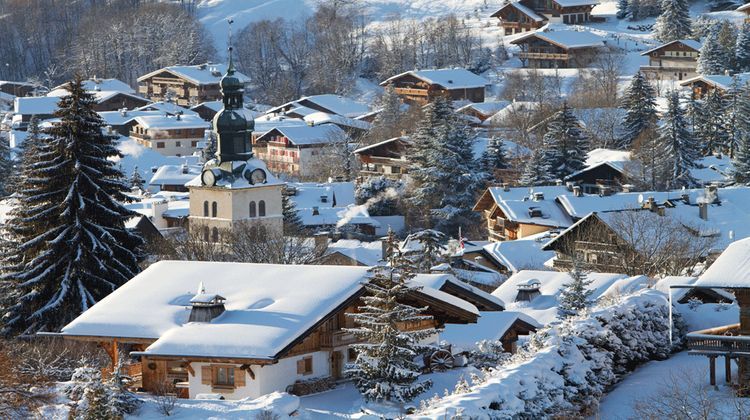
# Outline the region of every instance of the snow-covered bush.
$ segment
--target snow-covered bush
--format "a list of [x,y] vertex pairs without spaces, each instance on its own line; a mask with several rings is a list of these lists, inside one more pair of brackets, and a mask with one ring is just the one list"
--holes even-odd
[[63,387],[63,393],[71,400],[72,406],[70,418],[77,419],[120,419],[125,414],[134,412],[141,402],[131,393],[124,389],[120,376],[115,374],[107,381],[103,380],[99,369],[88,366],[83,366],[76,369],[71,378],[70,382]]
[[469,352],[468,357],[471,364],[472,365],[478,368],[486,368],[498,366],[508,361],[512,357],[511,353],[505,352],[501,341],[497,340],[482,340],[476,343],[476,349]]
[[674,318],[675,345],[669,343],[668,300],[663,293],[650,289],[623,298],[619,301],[605,306],[597,306],[584,315],[570,318],[539,331],[506,363],[491,371],[483,383],[473,385],[468,393],[431,400],[422,411],[424,415],[435,418],[460,411],[466,416],[484,418],[549,418],[554,416],[575,417],[592,413],[604,391],[618,381],[620,375],[629,371],[645,361],[666,358],[680,343],[680,338],[684,333],[684,324],[677,313]]

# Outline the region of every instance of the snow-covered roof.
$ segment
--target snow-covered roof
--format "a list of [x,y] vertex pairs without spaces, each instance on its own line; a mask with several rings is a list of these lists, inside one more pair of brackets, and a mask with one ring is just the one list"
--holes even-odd
[[119,126],[129,123],[137,117],[144,116],[160,116],[164,114],[160,111],[141,111],[133,110],[131,111],[125,110],[119,111],[108,111],[98,112],[98,113],[106,125]]
[[465,69],[457,68],[453,69],[421,70],[408,71],[391,77],[380,84],[385,86],[390,82],[407,75],[415,77],[427,83],[438,85],[448,90],[455,89],[463,89],[484,87],[490,84],[488,80]]
[[139,116],[135,118],[136,123],[146,129],[153,130],[167,130],[178,129],[199,128],[208,129],[212,126],[207,122],[198,116],[193,114],[181,115],[179,117],[175,115],[163,115],[149,115]]
[[699,278],[694,284],[698,286],[724,288],[750,288],[750,237],[731,243]]
[[661,49],[676,43],[682,44],[696,51],[700,51],[702,44],[698,41],[690,39],[682,39],[680,40],[676,40],[665,43],[641,53],[644,56]]
[[137,166],[145,182],[148,183],[152,176],[152,168],[157,168],[163,165],[171,165],[194,164],[198,163],[199,157],[195,156],[165,156],[155,150],[146,147],[140,144],[134,139],[125,136],[121,136],[116,142],[116,147],[123,157],[117,156],[113,156],[109,158],[122,168],[122,172],[127,176],[131,175],[135,167]]
[[288,183],[287,186],[294,194],[290,196],[290,201],[292,201],[298,209],[318,207],[320,208],[331,207],[344,207],[355,203],[355,186],[353,182],[338,182],[316,183],[308,182],[306,183]]
[[[162,261],[152,265],[63,328],[62,335],[157,339],[144,351],[147,355],[272,359],[327,316],[336,308],[360,292],[368,272],[368,267],[336,266],[309,266],[185,261]],[[225,312],[210,322],[188,322],[190,301],[195,295],[194,286],[188,282],[201,279],[207,292],[219,294],[226,298]],[[439,291],[424,287],[423,293],[476,314],[477,310],[473,305]]]
[[534,269],[544,269],[544,263],[555,256],[554,251],[543,251],[542,248],[549,238],[549,232],[543,232],[538,234],[533,235],[516,240],[509,241],[493,242],[484,246],[483,249],[494,259],[513,273],[523,270]]
[[508,106],[512,102],[508,101],[491,101],[493,102],[470,103],[461,107],[456,110],[456,112],[461,113],[466,111],[473,110],[484,115],[493,115],[502,109]]
[[183,115],[198,115],[198,113],[194,111],[187,108],[182,107],[172,102],[168,102],[160,101],[151,103],[136,109],[139,111],[160,111],[166,114],[175,115],[179,113]]
[[327,112],[350,118],[355,118],[370,112],[370,108],[366,105],[343,96],[331,94],[322,94],[320,95],[306,96],[270,109],[266,112],[269,114],[281,113],[285,109],[289,112],[293,112],[303,116],[318,112],[318,107]]
[[[226,162],[232,166],[231,172],[236,173],[245,173],[250,170],[261,169],[266,173],[266,182],[262,184],[258,185],[251,184],[244,176],[232,177],[227,178],[225,177],[218,179],[212,188],[236,189],[259,188],[284,184],[269,171],[265,162],[256,158],[252,158],[245,161],[238,161]],[[203,186],[200,176],[197,176],[185,184],[186,187],[199,187]],[[206,163],[206,165],[212,165],[216,163],[214,159]]]
[[740,88],[747,83],[750,82],[750,71],[745,73],[740,73],[733,75],[727,75],[723,74],[719,75],[700,75],[686,80],[680,83],[681,86],[687,86],[697,81],[701,81],[709,85],[719,88],[723,90],[727,90],[731,88],[734,82],[736,76],[738,85]]
[[302,224],[308,227],[323,226],[365,225],[369,225],[375,227],[379,227],[380,223],[369,215],[366,206],[362,205],[350,205],[346,207],[328,207],[315,209],[311,208],[297,208]]
[[518,44],[529,38],[535,37],[557,45],[563,48],[568,49],[584,48],[601,47],[605,46],[604,38],[588,31],[559,30],[553,31],[536,31],[513,40],[511,43]]
[[329,243],[326,254],[338,253],[357,261],[363,265],[368,266],[374,266],[380,264],[382,259],[382,243],[379,241],[367,242],[351,239],[342,239],[330,244]]
[[254,132],[264,134],[278,127],[301,126],[306,126],[307,124],[304,120],[295,118],[279,117],[272,117],[268,115],[265,115],[254,119]]
[[623,174],[626,172],[626,167],[631,161],[631,155],[629,151],[614,150],[610,149],[598,148],[588,152],[584,168],[567,176],[566,179],[570,179],[580,174],[601,166],[606,165]]
[[196,177],[201,174],[202,169],[202,165],[191,165],[185,164],[183,165],[164,165],[160,167],[152,177],[149,184],[154,186],[171,185],[182,186]]
[[517,101],[511,103],[497,112],[482,123],[484,125],[501,125],[506,123],[506,119],[515,113],[522,112],[535,112],[539,107],[539,102]]
[[746,3],[746,4],[740,6],[735,10],[739,11],[743,11],[750,12],[750,3]]
[[[218,84],[223,76],[227,71],[227,64],[204,63],[206,64],[187,66],[169,66],[149,73],[138,78],[139,82],[166,71],[191,82],[198,85]],[[235,76],[243,83],[247,83],[250,81],[248,77],[239,72],[235,72]]]
[[500,187],[491,187],[488,189],[496,203],[506,200],[521,200],[530,198],[535,193],[542,193],[546,199],[552,199],[558,195],[568,193],[568,189],[564,186],[536,186],[534,187],[516,187],[508,188],[507,191]]
[[368,145],[355,149],[352,153],[356,154],[365,151],[387,144],[398,141],[409,143],[409,139],[406,137],[395,137],[390,139],[385,140],[372,144]]
[[440,339],[451,344],[454,352],[458,352],[475,348],[477,342],[484,340],[494,341],[499,340],[506,334],[513,324],[520,320],[538,329],[542,326],[533,318],[521,312],[503,311],[483,311],[476,324],[449,324],[444,327],[444,331],[440,334]]
[[267,132],[263,136],[268,134],[273,131],[277,131],[290,140],[290,142],[296,145],[308,145],[325,144],[344,139],[348,139],[347,134],[338,126],[334,124],[323,124],[312,126],[308,125],[278,126]]
[[16,97],[14,100],[14,113],[21,115],[52,115],[57,109],[60,98],[58,97]]
[[529,17],[533,20],[537,22],[545,22],[546,18],[538,14],[532,9],[526,6],[519,1],[509,2],[508,5],[517,9]]
[[334,124],[341,127],[349,127],[364,130],[370,130],[371,124],[365,121],[355,119],[346,117],[337,114],[333,114],[317,111],[304,116],[303,121],[316,125],[328,123]]
[[460,288],[471,294],[476,295],[491,302],[498,307],[504,307],[505,303],[501,299],[486,292],[478,288],[468,284],[458,279],[454,276],[450,274],[435,274],[430,276],[416,276],[413,280],[413,282],[426,287],[437,290],[442,290],[445,285],[448,284]]
[[223,109],[224,105],[222,100],[217,100],[213,101],[208,101],[192,106],[190,109],[195,111],[196,109],[201,107],[205,107],[217,112]]
[[[564,186],[548,186],[547,187],[519,188],[509,188],[507,192],[501,187],[490,187],[485,194],[489,193],[497,206],[501,209],[507,220],[519,223],[553,227],[567,227],[574,223],[571,219],[555,201],[556,195],[569,191]],[[533,211],[541,211],[541,216],[536,216]],[[537,196],[541,194],[541,199]],[[481,204],[483,199],[479,199]]]
[[[125,93],[135,94],[136,92],[131,86],[124,82],[113,78],[105,79],[96,78],[92,79],[83,80],[83,89],[90,92],[103,91],[113,91]],[[52,89],[48,96],[61,96],[65,94],[53,94],[57,91],[61,91],[68,92],[65,88],[67,84],[62,84]]]
[[563,7],[568,7],[585,6],[590,5],[594,6],[599,4],[599,0],[553,0],[554,2]]

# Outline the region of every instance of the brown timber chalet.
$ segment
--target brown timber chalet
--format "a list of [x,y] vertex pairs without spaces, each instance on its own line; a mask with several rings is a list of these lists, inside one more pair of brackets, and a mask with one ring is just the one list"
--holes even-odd
[[697,63],[701,46],[700,42],[693,40],[675,40],[644,52],[640,55],[649,57],[649,65],[640,67],[641,72],[650,80],[654,81],[669,80],[683,80],[697,76]]
[[606,46],[606,41],[601,37],[589,32],[566,30],[559,31],[538,31],[523,36],[510,43],[520,46],[521,51],[519,57],[524,67],[537,68],[582,68],[593,62]]
[[591,16],[592,9],[599,4],[598,0],[522,0],[518,1],[508,1],[497,11],[490,16],[499,19],[506,35],[533,31],[549,23],[581,24],[601,20]]
[[[154,101],[170,99],[182,106],[195,105],[208,101],[222,100],[219,84],[228,67],[224,64],[206,63],[192,66],[170,66],[149,73],[138,78],[138,92]],[[249,79],[242,73],[234,72],[241,82],[248,83]]]
[[[128,354],[123,369],[135,379],[135,387],[153,393],[163,383],[175,384],[183,397],[195,398],[201,394],[220,395],[227,399],[255,398],[276,391],[295,391],[298,384],[314,381],[330,381],[342,378],[345,363],[352,362],[357,355],[350,346],[359,340],[343,328],[355,326],[347,313],[356,312],[366,291],[363,284],[369,274],[367,267],[310,266],[175,261],[162,261],[151,266],[65,327],[59,335],[67,339],[97,342],[110,353],[114,367],[120,354]],[[439,327],[453,323],[476,323],[480,312],[474,305],[427,286],[415,290],[404,303],[426,308],[432,317],[413,325],[402,325],[405,330]],[[190,280],[202,279],[196,293],[187,286]],[[436,333],[429,341],[437,344],[439,338]],[[413,285],[420,286],[419,278],[432,275],[419,275]]]
[[359,160],[361,165],[360,174],[364,176],[385,176],[391,178],[399,178],[408,173],[408,169],[409,163],[407,159],[407,152],[411,144],[406,137],[397,137],[377,143],[359,148],[353,152]]
[[723,94],[732,89],[734,84],[739,88],[743,87],[746,83],[750,82],[750,72],[731,75],[700,75],[684,81],[679,85],[691,88],[691,94],[694,99],[702,99],[715,89]]
[[381,86],[393,86],[396,92],[406,103],[410,103],[423,105],[438,96],[446,96],[453,100],[467,100],[471,102],[484,102],[485,96],[485,87],[490,83],[484,78],[464,69],[440,69],[436,70],[420,70],[408,71],[394,76],[382,82]]

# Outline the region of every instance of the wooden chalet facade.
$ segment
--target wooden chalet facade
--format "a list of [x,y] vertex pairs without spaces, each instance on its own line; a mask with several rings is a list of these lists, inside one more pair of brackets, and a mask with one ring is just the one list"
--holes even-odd
[[365,176],[385,176],[391,178],[400,178],[408,173],[409,163],[407,159],[407,152],[410,146],[408,139],[404,137],[397,137],[388,140],[359,148],[353,152],[357,157],[360,163],[360,175]]
[[34,91],[35,87],[33,84],[24,82],[6,81],[0,81],[0,92],[11,95],[17,97],[24,97],[30,94]]
[[750,81],[750,72],[731,75],[701,75],[684,81],[679,85],[690,88],[692,99],[702,99],[712,91],[717,90],[723,94],[732,88],[735,82],[740,88]]
[[[222,99],[219,83],[222,77],[226,72],[227,66],[223,64],[207,63],[193,66],[171,66],[160,69],[142,76],[138,78],[138,93],[154,101],[172,100],[181,106],[195,105],[209,101],[217,101]],[[247,77],[236,72],[241,81],[248,82]]]
[[664,80],[679,81],[685,80],[697,76],[697,64],[701,46],[700,42],[693,40],[675,40],[640,54],[649,58],[649,64],[645,66],[640,66],[640,70],[650,81],[660,81]]
[[390,78],[381,83],[381,86],[393,86],[396,93],[401,97],[404,102],[412,104],[423,105],[429,102],[434,98],[438,96],[448,97],[453,100],[467,100],[471,102],[485,102],[485,87],[489,84],[487,80],[465,69],[440,69],[438,70],[417,70],[405,72]]
[[518,1],[508,1],[497,11],[490,16],[499,19],[505,35],[511,35],[519,33],[534,31],[549,23],[581,24],[601,20],[591,16],[591,11],[599,2],[595,0],[522,0]]
[[253,147],[256,156],[267,164],[268,169],[277,174],[283,174],[302,178],[315,176],[315,166],[321,164],[323,149],[334,141],[348,141],[349,137],[341,128],[333,124],[323,124],[314,126],[305,125],[274,128],[255,138]]
[[[209,394],[229,399],[255,398],[274,392],[305,393],[305,384],[314,381],[334,381],[344,378],[344,365],[354,361],[356,354],[351,345],[362,341],[343,329],[355,326],[348,314],[357,312],[366,290],[362,284],[368,273],[367,267],[291,266],[255,264],[228,264],[175,261],[156,263],[130,281],[140,283],[153,282],[152,277],[159,277],[162,285],[154,290],[145,287],[142,292],[149,295],[138,308],[129,305],[125,295],[139,292],[116,291],[109,300],[115,307],[91,309],[96,313],[115,317],[116,331],[124,324],[117,319],[130,316],[138,318],[144,309],[179,311],[177,325],[170,319],[155,319],[144,321],[143,328],[127,334],[107,334],[113,327],[84,314],[56,334],[66,339],[97,342],[110,356],[113,367],[118,365],[120,353],[129,355],[122,368],[134,381],[132,388],[156,394],[163,383],[173,384],[184,399]],[[402,303],[428,308],[425,313],[433,318],[399,326],[405,331],[441,327],[447,324],[477,323],[478,309],[466,301],[461,303],[439,291],[426,288],[415,290]],[[202,282],[196,295],[185,294],[183,281],[176,281],[174,271],[183,271],[177,265],[186,265],[193,275],[235,276],[235,285],[225,297],[207,292],[203,284],[217,285],[209,279]],[[277,323],[279,306],[296,299],[298,303],[289,311],[300,314],[291,321]],[[304,287],[305,282],[327,275],[326,280],[317,283],[315,288]],[[154,335],[154,330],[165,321],[175,326]],[[423,343],[438,343],[437,334]],[[285,286],[278,287],[279,276],[285,279]],[[255,296],[246,301],[237,301],[248,294]],[[191,345],[183,341],[186,336],[197,344]],[[275,296],[254,301],[260,296]],[[221,284],[230,288],[226,278]],[[169,284],[167,293],[164,288],[165,280]],[[278,336],[281,342],[272,342]],[[265,354],[266,348],[274,354]]]
[[582,32],[566,30],[562,31],[533,32],[510,42],[520,47],[521,51],[518,56],[524,67],[537,68],[582,68],[592,63],[605,46],[604,39],[590,32]]

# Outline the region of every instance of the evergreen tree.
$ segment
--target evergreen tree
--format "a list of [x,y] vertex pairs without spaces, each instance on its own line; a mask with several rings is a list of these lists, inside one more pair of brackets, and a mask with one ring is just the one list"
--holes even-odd
[[728,20],[721,20],[716,24],[719,26],[718,37],[718,42],[721,48],[724,64],[724,71],[728,70],[732,70],[736,68],[735,56],[736,44],[738,36],[738,28],[734,23]]
[[742,90],[739,102],[739,110],[737,120],[737,124],[739,128],[739,142],[737,150],[733,160],[734,168],[733,177],[736,182],[742,184],[746,184],[750,183],[750,85],[746,84]]
[[654,126],[658,118],[656,110],[656,93],[654,89],[646,79],[646,77],[639,71],[633,77],[630,84],[625,91],[621,103],[621,108],[625,110],[625,115],[621,124],[621,131],[618,141],[618,148],[621,150],[629,150],[634,140],[646,129]]
[[744,22],[737,36],[734,55],[735,55],[735,69],[739,72],[746,72],[750,71],[750,22]]
[[579,257],[573,257],[573,268],[570,274],[572,279],[571,282],[564,284],[559,296],[558,317],[563,318],[578,315],[586,308],[592,304],[591,296],[595,290],[589,288],[592,282],[587,277],[587,275],[583,268]]
[[429,389],[432,381],[418,381],[420,369],[414,360],[421,350],[419,342],[435,334],[436,330],[432,328],[407,331],[403,331],[401,326],[407,323],[419,323],[432,318],[421,313],[427,308],[417,308],[401,303],[414,291],[419,289],[408,284],[414,276],[408,260],[399,251],[397,241],[392,231],[388,233],[387,246],[387,266],[375,266],[370,271],[370,277],[365,286],[368,294],[362,298],[364,305],[360,307],[358,313],[348,314],[359,327],[347,330],[365,343],[353,346],[357,353],[356,361],[347,366],[347,374],[354,379],[355,385],[367,401],[377,401],[381,400],[404,403]]
[[721,152],[728,141],[727,125],[725,120],[727,112],[727,103],[722,93],[717,89],[713,89],[706,97],[702,106],[703,115],[698,126],[695,134],[701,150],[702,154],[707,155],[716,152]]
[[409,201],[426,220],[422,220],[424,227],[433,227],[445,233],[454,234],[460,227],[468,227],[477,222],[477,215],[468,208],[465,204],[474,200],[485,178],[473,156],[474,135],[464,121],[453,112],[452,104],[448,98],[440,96],[424,107],[424,115],[417,128],[412,140],[412,153],[410,157],[410,175],[413,187]]
[[677,40],[689,38],[692,32],[688,1],[686,0],[663,0],[661,13],[657,19],[655,24],[656,38],[660,41],[665,43]]
[[137,188],[143,191],[144,189],[144,184],[145,182],[142,177],[137,166],[134,166],[133,171],[130,178],[130,184],[131,188]]
[[649,127],[638,136],[633,143],[633,154],[636,160],[640,163],[641,175],[641,179],[640,183],[642,188],[651,191],[656,191],[664,188],[666,184],[665,179],[665,161],[663,155],[663,148],[660,143],[658,135],[656,132],[656,127]]
[[550,174],[550,169],[547,165],[544,158],[544,152],[540,149],[535,149],[529,158],[526,166],[519,181],[520,184],[526,186],[536,186],[547,185],[553,183],[554,179]]
[[590,147],[588,138],[583,131],[578,120],[565,102],[562,109],[555,114],[549,123],[547,131],[543,139],[543,149],[545,164],[550,168],[551,176],[561,180],[573,173],[585,168],[586,157]]
[[705,75],[712,75],[723,74],[728,67],[727,57],[719,39],[721,27],[720,23],[715,23],[710,28],[700,50],[697,69],[698,72]]
[[206,130],[204,138],[205,146],[201,152],[201,158],[204,163],[209,161],[215,158],[217,151],[217,137],[216,133],[212,130]]
[[20,188],[24,174],[23,161],[31,162],[37,154],[43,140],[39,125],[39,121],[36,116],[31,116],[27,129],[27,135],[22,144],[14,151],[16,155],[13,164],[8,187],[10,193],[16,193]]
[[700,131],[702,130],[706,120],[703,109],[703,102],[695,99],[693,95],[691,95],[688,101],[686,108],[686,115],[691,131],[697,136]]
[[378,177],[370,177],[357,185],[355,192],[355,200],[358,205],[366,205],[368,212],[371,216],[386,216],[399,215],[403,214],[400,201],[403,194],[404,186],[404,182],[400,180],[388,178],[383,175]]
[[12,284],[21,297],[13,304],[2,308],[3,333],[12,335],[57,330],[138,273],[138,249],[143,239],[125,229],[124,222],[134,214],[119,204],[128,201],[123,176],[108,158],[119,155],[111,137],[102,134],[103,122],[93,108],[95,98],[83,89],[82,81],[79,77],[66,86],[69,95],[61,97],[56,114],[60,121],[44,133],[49,137],[31,162],[23,161],[25,175],[6,232],[19,245],[14,253],[3,261],[3,279]]
[[289,191],[285,189],[282,195],[282,210],[284,229],[284,235],[293,236],[298,235],[304,231],[305,229],[304,225],[294,202],[291,198]]
[[732,159],[740,143],[741,133],[741,128],[739,122],[742,118],[741,111],[742,113],[741,101],[743,93],[737,75],[733,76],[732,83],[724,98],[725,112],[723,122],[726,129],[725,138],[725,143],[723,146],[723,152],[729,155]]
[[487,147],[482,155],[481,162],[483,168],[483,172],[486,173],[490,182],[495,181],[495,173],[497,170],[508,169],[509,166],[507,161],[502,138],[494,138],[489,139]]
[[623,19],[627,17],[629,13],[629,4],[628,0],[618,0],[617,5],[616,19]]
[[405,240],[405,244],[404,254],[414,262],[415,269],[420,273],[430,273],[433,267],[445,261],[443,254],[449,238],[441,232],[430,229],[426,229],[408,235]]
[[674,91],[669,94],[667,110],[663,117],[663,123],[658,131],[660,144],[662,148],[667,180],[667,188],[674,189],[693,186],[697,183],[690,173],[691,169],[697,167],[696,163],[700,158],[700,151],[698,145],[688,127],[684,112],[681,106],[678,92]]

